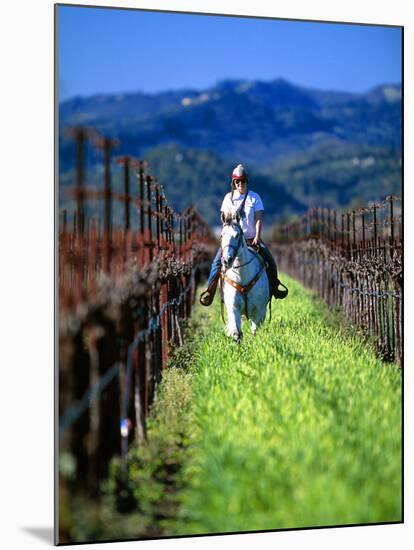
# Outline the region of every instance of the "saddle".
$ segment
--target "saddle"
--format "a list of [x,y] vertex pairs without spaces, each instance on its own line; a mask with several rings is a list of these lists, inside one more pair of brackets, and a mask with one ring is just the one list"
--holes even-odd
[[[258,253],[265,264],[269,282],[270,297],[273,295],[275,299],[283,299],[287,297],[288,293],[288,289],[280,280],[276,273],[276,277],[271,277],[272,273],[269,269],[269,265],[265,257],[261,253],[261,247],[253,244],[253,239],[247,239],[246,241],[249,249],[253,252]],[[283,289],[278,288],[281,286]]]

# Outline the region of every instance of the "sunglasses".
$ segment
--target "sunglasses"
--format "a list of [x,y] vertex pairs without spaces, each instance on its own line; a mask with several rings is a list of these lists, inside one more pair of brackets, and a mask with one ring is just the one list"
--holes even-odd
[[247,182],[247,180],[245,179],[234,179],[233,182],[235,185],[243,184]]

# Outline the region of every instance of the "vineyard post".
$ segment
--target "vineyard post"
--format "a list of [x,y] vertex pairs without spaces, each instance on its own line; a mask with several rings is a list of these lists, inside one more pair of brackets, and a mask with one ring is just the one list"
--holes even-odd
[[125,343],[124,341],[121,345],[120,354],[119,377],[119,401],[120,405],[119,409],[120,419],[120,444],[122,464],[123,481],[126,482],[128,473],[127,457],[128,451],[128,439],[129,431],[124,424],[128,418],[128,404],[129,400],[127,394],[127,368],[126,364],[127,356],[127,351]]
[[[377,281],[374,279],[372,283],[373,289],[373,297],[374,321],[374,331],[377,338],[380,339],[380,330],[379,311],[378,286]],[[379,243],[378,231],[377,220],[377,205],[374,205],[373,209],[374,219],[374,256],[376,259],[380,256]]]
[[171,245],[171,241],[170,220],[170,215],[169,217],[170,208],[165,203],[164,208],[165,229],[165,237],[167,250],[170,250]]
[[[310,234],[310,212],[308,211],[305,216],[304,218],[305,222],[304,233],[304,241],[308,241]],[[308,280],[308,273],[309,271],[307,263],[303,262],[303,274],[304,280]]]
[[140,261],[141,265],[145,265],[145,240],[144,211],[144,163],[140,159],[139,163],[138,172],[139,196],[139,201],[140,221],[139,227],[140,229],[139,234],[140,250],[141,248]]
[[350,257],[350,252],[351,248],[350,239],[350,213],[348,212],[346,213],[347,221],[347,226],[346,230],[347,234],[347,242],[348,260]]
[[[335,208],[334,213],[334,245],[335,255],[338,256],[339,254],[338,231],[337,220],[337,212]],[[339,268],[335,267],[334,272],[336,280],[336,284],[335,285],[336,289],[335,294],[335,305],[338,305],[340,302],[340,287],[338,283],[338,269]]]
[[401,241],[403,237],[402,228],[402,218],[400,215],[399,219],[398,228],[400,241]]
[[[69,251],[68,248],[67,220],[67,212],[65,208],[62,213],[61,231],[59,237],[59,280],[59,290],[66,289],[67,285],[66,280],[66,272],[67,256]],[[61,303],[65,302],[63,299]]]
[[321,213],[320,217],[321,221],[321,236],[322,240],[324,240],[325,234],[325,210],[322,206],[321,208]]
[[148,235],[149,257],[149,261],[151,262],[153,258],[153,245],[154,247],[152,232],[152,218],[151,193],[152,177],[148,175],[146,179],[147,188],[147,207],[148,229]]
[[159,187],[157,183],[155,185],[155,197],[156,219],[156,227],[157,249],[157,253],[159,253],[160,245],[160,198]]
[[[328,279],[327,283],[328,293],[327,295],[328,299],[328,303],[331,307],[334,299],[333,294],[334,294],[333,275],[333,267],[331,262],[327,268],[328,274]],[[333,247],[332,236],[332,226],[331,228],[332,220],[332,213],[330,208],[328,208],[327,219],[328,217],[328,242],[329,250],[331,251]]]
[[170,210],[170,220],[171,234],[171,238],[172,250],[175,255],[176,250],[175,245],[175,239],[174,230],[175,232],[174,223],[174,216],[172,210]]
[[128,156],[124,156],[124,187],[125,201],[124,205],[125,211],[125,230],[127,233],[130,229],[130,203],[131,199],[130,194],[130,160]]
[[77,220],[78,228],[78,234],[82,236],[84,229],[85,216],[84,207],[84,188],[85,166],[85,152],[86,132],[84,128],[80,128],[75,131],[75,136],[77,153],[76,174],[76,185],[77,207],[78,216]]
[[[396,298],[392,295],[390,296],[391,306],[391,321],[392,322],[388,323],[389,327],[388,337],[390,344],[391,349],[394,350],[394,360],[397,354],[396,351],[396,320],[398,324],[398,320],[395,314],[397,309],[395,304]],[[395,236],[394,231],[394,205],[393,203],[394,197],[390,195],[390,260],[393,261],[394,257]],[[398,287],[392,282],[390,286],[386,285],[388,290],[391,286],[392,292],[394,295],[394,290]],[[388,306],[387,309],[388,312]]]
[[[361,250],[362,254],[366,255],[367,242],[366,239],[366,232],[365,213],[365,209],[363,209],[361,214],[362,232],[362,246]],[[367,306],[366,302],[366,298],[364,294],[361,294],[361,308],[364,315],[366,315],[366,310]],[[361,280],[362,284],[363,283],[365,279],[365,275],[362,275]],[[362,322],[363,318],[361,316],[361,322],[363,326],[364,322]],[[365,322],[365,326],[368,323],[366,322]]]
[[393,256],[394,244],[394,217],[393,196],[391,196],[390,199],[390,239],[391,257]]
[[[155,384],[158,384],[160,382],[162,366],[162,332],[161,323],[160,321],[156,324],[156,328],[154,332],[154,377]],[[159,291],[154,284],[152,294],[152,299],[154,315],[159,319],[160,311],[160,306]]]
[[181,258],[182,254],[183,237],[182,230],[182,217],[180,214],[179,219],[179,255]]
[[184,218],[184,244],[185,256],[187,260],[188,252],[188,239],[189,229],[188,214],[187,212]]
[[365,211],[363,210],[361,214],[362,226],[362,248],[365,252],[366,245],[365,226]]
[[145,419],[144,404],[143,391],[142,376],[140,366],[142,364],[141,359],[142,342],[140,342],[137,348],[133,350],[132,356],[134,376],[134,399],[135,421],[135,438],[138,445],[142,445],[145,441]]
[[[345,311],[348,317],[352,316],[351,315],[350,306],[351,308],[351,301],[350,290],[349,286],[350,280],[349,276],[345,278],[347,287],[344,289],[344,293]],[[346,214],[346,233],[347,237],[346,248],[346,256],[349,261],[350,258],[350,246],[351,248],[350,241],[350,214],[348,211]]]
[[[85,217],[84,201],[85,199],[84,187],[85,167],[85,145],[87,134],[86,128],[77,128],[68,132],[76,140],[76,185],[75,194],[77,201],[77,210],[74,214],[74,237],[72,243],[72,251],[76,257],[82,257]],[[78,262],[70,268],[72,272],[71,285],[77,300],[82,299],[83,289],[83,264]]]
[[116,142],[109,138],[104,138],[98,141],[98,146],[103,147],[104,157],[104,263],[103,267],[105,272],[109,274],[111,263],[111,243],[112,221],[112,201],[111,178],[111,154]]
[[377,254],[377,207],[375,204],[373,207],[373,215],[374,219],[373,223],[374,233],[374,255],[376,258]]
[[[320,261],[319,264],[319,295],[324,298],[326,298],[325,294],[326,292],[325,275],[325,269],[324,262]],[[326,227],[325,208],[321,207],[321,231],[322,243],[326,244],[326,238],[327,234]]]
[[65,209],[63,209],[62,214],[62,234],[63,232],[66,236],[67,228],[67,210]]
[[[357,257],[356,230],[356,213],[354,209],[352,212],[352,259],[355,261]],[[352,300],[353,320],[356,324],[359,320],[359,294],[352,293]],[[354,286],[359,287],[359,275],[355,273]]]
[[72,241],[75,239],[77,231],[78,225],[78,218],[77,213],[74,209],[72,217]]
[[352,222],[353,238],[353,242],[352,246],[353,250],[352,257],[354,258],[356,255],[356,234],[355,215],[355,210],[353,210],[352,213]]
[[160,248],[163,249],[164,247],[164,221],[163,214],[164,210],[163,203],[163,190],[161,185],[160,189],[159,202],[159,210],[160,230]]
[[328,207],[327,215],[328,233],[327,237],[329,242],[331,241],[331,211]]
[[164,218],[165,241],[166,245],[166,250],[170,250],[170,238],[169,217],[169,206],[168,208],[166,201],[164,204],[163,214]]
[[92,218],[91,223],[91,252],[90,256],[91,276],[89,291],[94,297],[96,290],[96,274],[98,270],[98,261],[99,263],[98,254],[98,226],[96,218]]
[[117,159],[117,163],[123,166],[124,170],[123,172],[124,178],[123,177],[124,187],[124,228],[123,237],[124,259],[124,263],[127,259],[128,253],[128,247],[130,228],[130,204],[131,200],[130,191],[130,157],[126,156]]
[[165,236],[166,246],[167,250],[170,250],[171,242],[171,233],[169,219],[169,212],[170,210],[166,203],[164,206],[165,232]]

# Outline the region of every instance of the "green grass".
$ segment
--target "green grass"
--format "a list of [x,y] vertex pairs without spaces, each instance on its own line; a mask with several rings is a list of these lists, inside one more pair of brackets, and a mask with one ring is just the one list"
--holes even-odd
[[291,293],[286,300],[273,302],[273,317],[253,338],[245,325],[243,342],[239,347],[224,336],[217,298],[215,305],[207,310],[198,306],[194,312],[198,323],[208,321],[208,329],[192,341],[191,408],[186,437],[189,444],[181,476],[183,489],[178,496],[181,504],[179,518],[171,525],[175,534],[191,534],[401,521],[401,370],[378,359],[368,345],[363,343],[352,330],[340,326],[323,304],[297,283],[285,277]]

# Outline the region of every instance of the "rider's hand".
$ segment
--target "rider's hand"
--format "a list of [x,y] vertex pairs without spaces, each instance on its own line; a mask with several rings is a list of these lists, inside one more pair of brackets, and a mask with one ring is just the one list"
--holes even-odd
[[259,238],[256,236],[255,236],[252,242],[253,247],[254,247],[258,248],[260,245],[260,238]]

